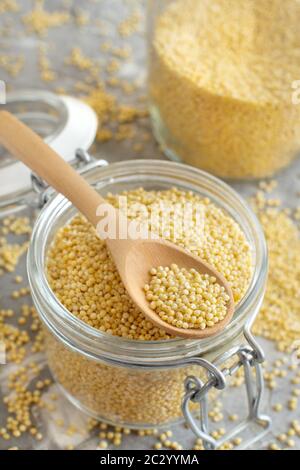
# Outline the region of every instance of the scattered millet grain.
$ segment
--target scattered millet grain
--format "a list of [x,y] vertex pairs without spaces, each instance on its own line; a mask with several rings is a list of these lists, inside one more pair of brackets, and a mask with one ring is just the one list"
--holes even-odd
[[141,15],[140,11],[134,11],[131,15],[120,23],[118,27],[118,31],[121,37],[128,37],[135,33],[139,31],[141,22]]
[[23,55],[13,55],[15,56],[5,54],[1,54],[0,57],[0,67],[4,69],[7,73],[14,77],[18,76],[21,72],[24,66],[25,60]]
[[233,422],[237,421],[238,419],[238,415],[236,414],[233,414],[229,415],[229,420]]
[[273,410],[276,412],[281,412],[283,409],[283,405],[280,403],[275,403],[277,404],[273,405]]
[[288,439],[286,442],[287,446],[290,448],[296,447],[295,446],[295,441],[292,439]]
[[28,241],[21,243],[16,243],[12,244],[8,242],[5,236],[10,234],[15,235],[21,235],[30,234],[31,230],[28,218],[20,217],[18,218],[10,216],[2,220],[2,226],[0,230],[0,234],[6,235],[0,238],[0,277],[5,271],[9,272],[13,272],[15,269],[21,256],[25,253],[28,247]]
[[28,217],[19,217],[9,216],[2,220],[2,233],[5,234],[23,235],[27,234],[31,234],[32,228],[31,230],[30,222]]
[[112,140],[113,136],[113,132],[109,129],[105,128],[100,128],[97,132],[97,140],[100,142],[107,142],[111,140]]
[[[66,58],[65,62],[76,67],[80,70],[86,70],[90,71],[95,69],[97,67],[94,61],[90,58],[85,55],[79,47],[73,47],[69,58]],[[98,73],[98,68],[97,71]]]
[[17,364],[20,364],[24,358],[26,354],[26,350],[25,346],[29,344],[30,338],[28,332],[8,323],[6,320],[14,316],[14,312],[12,310],[8,310],[0,309],[0,340],[4,342],[5,346],[6,355],[6,359]]
[[253,202],[264,230],[267,241],[269,254],[269,275],[264,302],[254,325],[254,333],[276,342],[279,350],[288,352],[293,343],[299,339],[300,329],[300,303],[299,290],[300,268],[300,246],[299,231],[292,219],[279,208],[269,208],[262,194],[258,201],[257,196]]
[[270,443],[268,447],[268,449],[274,451],[281,450],[281,448],[275,443]]
[[235,437],[237,438],[234,438],[232,442],[235,446],[239,446],[242,442],[242,438],[239,437]]
[[98,84],[98,86],[90,91],[88,95],[85,96],[85,100],[95,111],[101,124],[96,137],[99,142],[104,142],[113,139],[117,141],[132,139],[136,132],[135,124],[148,115],[147,111],[143,109],[139,109],[135,107],[119,103],[114,95],[107,92],[103,84]]
[[20,258],[27,250],[28,246],[28,241],[21,244],[9,244],[4,237],[0,237],[0,276],[5,271],[9,272],[13,272]]
[[56,75],[54,71],[53,71],[49,60],[47,56],[47,48],[43,45],[39,47],[39,57],[38,64],[39,62],[40,75],[42,80],[48,82],[54,81],[56,79]]
[[156,442],[153,447],[155,450],[161,450],[162,448],[162,444],[160,442]]
[[288,438],[286,434],[283,433],[277,436],[277,440],[282,443],[286,443],[286,442]]
[[298,407],[298,402],[297,398],[294,397],[292,398],[288,401],[288,409],[292,411],[296,410]]
[[150,306],[159,316],[165,322],[176,327],[185,329],[194,328],[203,330],[213,326],[225,318],[227,311],[227,303],[229,299],[224,287],[219,285],[216,278],[207,274],[201,274],[194,269],[188,270],[184,268],[179,268],[175,263],[169,267],[163,267],[153,268],[150,272],[150,282],[144,288],[146,298]]
[[[43,335],[37,314],[34,308],[27,305],[22,305],[20,309],[20,314],[14,324],[10,324],[7,320],[16,318],[16,313],[11,309],[0,309],[0,339],[5,344],[6,360],[13,363],[20,364],[26,356],[29,351],[35,352],[43,350]],[[9,244],[5,237],[0,237],[0,274],[14,271],[21,257],[27,249],[28,245],[27,241],[20,243]],[[17,235],[30,235],[31,229],[28,217],[17,217],[11,216],[3,219],[1,225],[1,229],[2,234],[14,236]],[[17,291],[13,291],[11,295],[13,299],[18,299],[29,294],[29,290],[26,286]],[[15,282],[18,283],[22,282],[22,276],[15,276]],[[20,329],[19,326],[27,324],[27,329]],[[29,335],[28,328],[32,331],[33,335]]]
[[68,13],[64,11],[57,11],[49,12],[44,9],[44,0],[36,0],[34,9],[28,13],[23,17],[23,21],[28,30],[35,33],[39,35],[45,35],[50,28],[61,26],[69,21],[70,17]]
[[102,124],[107,124],[110,120],[111,116],[115,109],[116,105],[116,98],[112,95],[106,92],[103,86],[99,86],[99,87],[92,90],[88,96],[86,96],[85,101],[93,108]]
[[103,441],[103,440],[99,442],[98,447],[100,449],[107,449],[108,447],[108,443],[107,441]]
[[290,162],[299,150],[300,134],[300,107],[292,103],[292,83],[300,72],[298,52],[300,46],[299,31],[300,3],[293,0],[286,0],[283,7],[281,0],[264,0],[259,2],[228,0],[177,0],[166,7],[155,25],[152,60],[150,71],[150,91],[154,121],[165,128],[163,133],[166,138],[164,145],[188,163],[224,177],[237,178],[260,178],[270,175]]
[[[26,432],[28,432],[37,439],[41,440],[42,436],[32,424],[32,420],[31,411],[33,407],[38,407],[41,402],[41,391],[36,387],[29,389],[28,384],[33,377],[38,376],[41,370],[39,366],[34,363],[30,363],[30,364],[22,366],[13,372],[10,373],[8,379],[8,394],[3,397],[3,403],[6,405],[8,414],[6,421],[5,427],[0,429],[0,436],[8,441],[12,437],[18,438],[19,437]],[[50,385],[51,381],[46,379],[44,382],[44,386]]]
[[234,446],[231,442],[225,442],[221,447],[220,445],[220,450],[231,450],[235,447]]
[[112,49],[112,54],[120,59],[127,59],[131,57],[132,51],[130,47],[128,46],[124,46],[120,47],[117,47]]
[[113,58],[111,58],[108,62],[106,66],[106,71],[110,74],[117,72],[120,70],[120,63],[117,59]]
[[16,0],[1,0],[0,7],[0,14],[8,12],[16,12],[20,10],[20,6],[17,2]]

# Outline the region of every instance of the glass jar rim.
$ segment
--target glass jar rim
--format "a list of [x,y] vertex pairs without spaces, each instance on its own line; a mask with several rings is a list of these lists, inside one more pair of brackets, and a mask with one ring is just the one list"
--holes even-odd
[[76,209],[62,195],[55,195],[42,210],[34,226],[27,259],[27,270],[33,299],[42,320],[53,334],[57,336],[66,346],[91,358],[105,360],[109,362],[145,365],[156,364],[207,353],[217,349],[240,334],[246,321],[262,302],[267,274],[267,250],[264,235],[260,224],[252,210],[240,195],[224,182],[205,172],[183,164],[159,160],[135,160],[113,163],[101,168],[97,167],[87,176],[89,182],[96,185],[97,190],[105,189],[105,185],[114,183],[119,178],[130,178],[141,181],[142,175],[149,177],[155,175],[158,182],[173,178],[187,185],[190,190],[201,189],[211,200],[222,199],[221,207],[232,215],[235,213],[235,219],[245,231],[247,226],[247,238],[251,237],[252,248],[255,262],[253,276],[247,292],[237,307],[233,320],[223,331],[213,337],[200,340],[189,340],[178,338],[168,340],[150,341],[133,340],[107,334],[88,325],[68,311],[57,299],[48,282],[45,268],[46,248],[53,222],[64,219],[64,224],[76,213]]

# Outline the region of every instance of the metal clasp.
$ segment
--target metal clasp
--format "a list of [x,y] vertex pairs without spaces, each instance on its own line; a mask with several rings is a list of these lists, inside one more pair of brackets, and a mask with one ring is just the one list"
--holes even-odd
[[[255,423],[259,429],[254,438],[249,438],[244,441],[242,445],[235,447],[237,449],[245,448],[262,437],[267,432],[271,425],[271,418],[261,413],[261,404],[264,392],[264,381],[261,363],[264,361],[264,353],[254,338],[250,330],[252,322],[248,322],[244,330],[244,335],[248,344],[239,346],[223,354],[214,361],[214,366],[224,378],[235,375],[242,368],[244,372],[248,407],[248,414],[246,419],[238,424],[220,439],[216,440],[210,435],[209,420],[208,392],[215,387],[215,381],[208,369],[208,379],[206,383],[194,376],[190,376],[186,378],[184,385],[185,389],[185,393],[182,404],[182,410],[185,418],[188,424],[198,438],[202,439],[205,450],[214,450],[218,449],[226,442],[243,433]],[[190,402],[199,404],[199,418],[196,417],[190,408]],[[229,367],[225,367],[229,360],[233,363]]]
[[[108,162],[104,159],[98,160],[94,159],[88,152],[82,149],[76,149],[75,157],[69,164],[75,168],[78,169],[79,173],[83,175],[98,167],[108,166]],[[54,191],[44,180],[34,173],[31,174],[32,187],[34,191],[38,194],[38,198],[37,207],[42,208],[49,200]]]

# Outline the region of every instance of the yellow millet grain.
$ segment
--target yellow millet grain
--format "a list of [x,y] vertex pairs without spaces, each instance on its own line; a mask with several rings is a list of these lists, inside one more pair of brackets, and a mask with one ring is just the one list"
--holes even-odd
[[267,207],[258,210],[258,215],[266,236],[269,254],[269,274],[264,302],[254,325],[254,333],[276,342],[279,350],[288,352],[295,341],[299,340],[300,330],[300,301],[299,292],[300,270],[300,244],[299,231],[293,220],[280,209],[271,209]]
[[50,82],[55,80],[56,79],[56,75],[54,71],[53,71],[49,60],[47,56],[47,49],[44,45],[39,47],[39,56],[38,63],[40,71],[40,76],[43,81]]
[[7,12],[16,12],[20,10],[20,7],[16,0],[1,0],[0,7],[0,14]]
[[119,35],[124,38],[124,37],[128,37],[135,33],[139,31],[141,23],[141,15],[140,11],[136,10],[137,11],[134,11],[125,19],[119,24],[118,29]]
[[[102,331],[130,339],[155,340],[169,337],[165,332],[153,326],[135,306],[127,294],[116,268],[104,242],[97,237],[94,228],[81,217],[77,216],[58,232],[48,254],[48,277],[51,287],[58,298],[69,311],[88,324]],[[146,191],[141,188],[123,194],[127,199],[129,219],[133,219],[136,214],[130,210],[138,204],[143,204],[148,212],[149,228],[152,232],[157,233],[158,227],[162,227],[162,221],[165,215],[164,211],[160,211],[161,222],[156,228],[151,221],[151,213],[157,212],[158,205],[162,202],[169,205],[170,210],[174,212],[178,204],[187,202],[202,205],[204,217],[203,233],[193,234],[192,248],[189,234],[176,232],[176,226],[170,226],[170,232],[165,238],[187,249],[209,263],[224,275],[232,289],[235,302],[239,302],[248,288],[252,273],[252,260],[251,251],[245,236],[236,222],[222,210],[214,205],[208,198],[203,198],[191,192],[185,192],[175,188],[164,191]],[[121,199],[116,195],[108,195],[107,200],[117,208]],[[196,220],[192,220],[191,233],[195,232]],[[143,216],[135,217],[141,221]]]
[[63,25],[69,21],[70,17],[68,13],[64,11],[57,11],[49,12],[44,9],[44,0],[36,0],[34,9],[28,13],[23,17],[23,21],[28,30],[35,33],[39,35],[45,35],[50,28],[57,27]]
[[96,137],[99,142],[105,142],[114,139],[117,141],[132,139],[136,132],[135,124],[148,115],[148,113],[145,109],[141,109],[131,106],[119,103],[115,96],[108,92],[103,84],[98,84],[98,86],[90,91],[83,99],[93,108],[97,115],[101,125]]
[[19,364],[24,358],[26,354],[26,346],[30,340],[28,332],[24,330],[21,330],[15,326],[7,323],[7,319],[8,319],[14,316],[14,311],[9,309],[8,310],[0,309],[0,341],[4,343],[5,347],[6,357],[9,361]]
[[7,73],[14,77],[18,76],[21,72],[24,66],[25,62],[24,56],[22,55],[13,55],[1,54],[0,57],[0,67],[4,69]]
[[169,5],[157,20],[154,33],[152,63],[150,73],[150,91],[154,120],[158,120],[157,109],[163,124],[165,145],[186,162],[224,177],[237,178],[248,178],[269,176],[290,162],[300,148],[300,107],[292,103],[292,84],[300,74],[300,63],[299,59],[300,39],[299,31],[300,5],[296,0],[286,0],[283,5],[281,0],[177,0]]
[[180,268],[175,263],[169,267],[160,267],[151,269],[150,274],[150,282],[144,286],[145,296],[148,301],[150,306],[159,316],[162,320],[171,325],[182,329],[197,328],[203,330],[213,326],[225,318],[227,311],[227,305],[229,298],[224,287],[217,283],[217,279],[207,274],[202,274],[193,269],[188,270],[184,268]]
[[28,241],[21,244],[12,244],[8,243],[4,237],[0,237],[0,276],[5,271],[9,272],[13,272],[18,263],[20,257],[27,251],[28,245]]
[[8,233],[16,235],[21,235],[30,234],[32,230],[30,225],[30,221],[28,217],[21,217],[9,216],[2,220],[2,233],[8,234]]
[[95,64],[93,60],[85,55],[79,47],[73,47],[69,58],[66,58],[66,63],[72,65],[76,67],[80,70],[90,70],[94,68]]
[[[36,387],[29,387],[29,382],[41,372],[41,368],[35,363],[30,363],[30,364],[22,366],[9,374],[7,386],[8,390],[8,394],[3,397],[3,402],[7,409],[8,415],[6,419],[5,427],[0,429],[0,436],[8,440],[12,436],[18,438],[27,431],[38,439],[43,436],[39,433],[38,433],[36,428],[32,427],[32,408],[40,406],[41,400],[41,391]],[[51,380],[47,379],[43,383],[43,387],[46,387],[51,384]]]
[[15,269],[21,256],[25,253],[28,247],[28,242],[26,241],[22,243],[9,243],[5,237],[7,235],[26,235],[31,233],[31,228],[29,224],[29,219],[26,217],[17,217],[11,216],[2,220],[2,225],[0,228],[0,234],[5,235],[0,237],[0,275],[4,273],[5,271],[9,272],[13,272]]
[[113,48],[111,52],[112,52],[112,54],[120,59],[126,59],[130,58],[132,53],[132,49],[127,45],[125,45],[125,46]]
[[115,58],[111,58],[108,62],[106,66],[106,71],[110,74],[112,74],[119,71],[121,66],[120,62],[116,59]]
[[270,443],[268,446],[268,450],[275,451],[281,450],[281,448],[275,443]]
[[85,101],[93,108],[102,124],[106,124],[111,120],[111,115],[114,111],[116,106],[116,98],[111,94],[107,93],[104,87],[101,85],[96,88],[90,91],[90,93],[85,97]]

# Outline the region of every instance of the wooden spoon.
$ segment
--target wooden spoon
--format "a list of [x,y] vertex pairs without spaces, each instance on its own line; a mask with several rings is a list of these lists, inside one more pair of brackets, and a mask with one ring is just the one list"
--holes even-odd
[[[88,220],[97,229],[97,233],[101,236],[101,229],[99,232],[99,223],[108,217],[107,210],[100,214],[102,208],[109,208],[109,221],[117,227],[113,237],[107,238],[106,242],[127,291],[133,301],[151,322],[172,335],[195,339],[209,337],[221,331],[230,321],[234,312],[234,302],[231,289],[225,278],[210,265],[176,245],[161,239],[142,238],[134,239],[130,226],[131,222],[122,215],[119,211],[110,205],[68,164],[59,156],[36,134],[7,111],[0,111],[0,143],[57,191],[65,196]],[[203,330],[197,329],[185,329],[177,328],[165,322],[151,309],[144,292],[144,285],[149,282],[151,268],[161,266],[169,266],[175,262],[180,268],[195,269],[202,274],[206,273],[215,277],[220,285],[224,287],[230,299],[227,305],[227,314],[222,321]],[[122,226],[122,236],[118,232]]]

